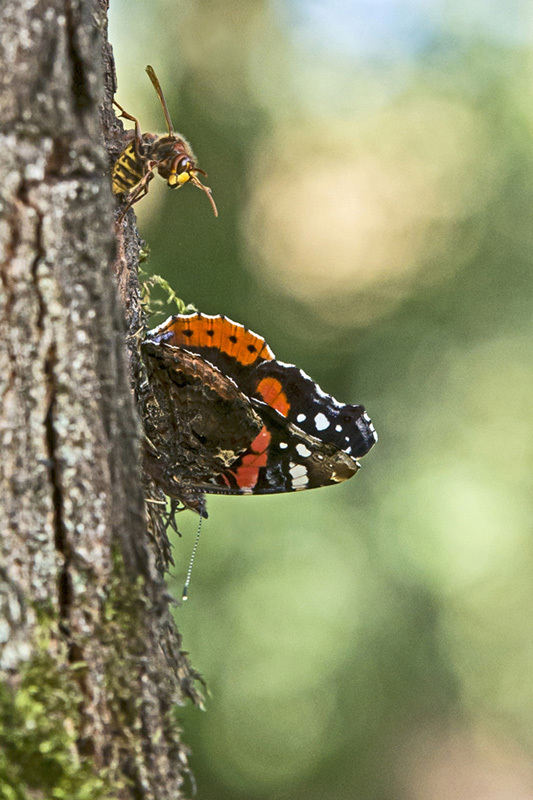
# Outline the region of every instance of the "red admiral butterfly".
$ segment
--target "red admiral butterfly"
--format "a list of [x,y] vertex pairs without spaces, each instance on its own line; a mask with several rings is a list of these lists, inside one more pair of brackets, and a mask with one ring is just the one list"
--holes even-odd
[[263,338],[227,318],[197,313],[172,317],[148,333],[142,347],[152,398],[146,429],[151,470],[166,493],[207,517],[203,493],[248,494],[280,493],[336,484],[353,476],[360,466],[357,460],[368,452],[377,440],[377,434],[363,406],[342,404],[326,394],[298,367],[278,361]]

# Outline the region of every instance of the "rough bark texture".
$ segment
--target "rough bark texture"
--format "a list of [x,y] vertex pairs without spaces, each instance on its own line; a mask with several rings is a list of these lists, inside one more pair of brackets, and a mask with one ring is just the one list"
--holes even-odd
[[111,154],[119,128],[111,109],[114,75],[111,51],[106,42],[106,0],[4,0],[0,7],[0,55],[5,68],[0,74],[0,437],[2,445],[0,505],[1,541],[0,586],[0,798],[58,797],[79,798],[181,798],[188,759],[172,715],[173,703],[198,698],[190,669],[171,619],[161,569],[168,555],[159,516],[145,513],[139,453],[139,426],[131,387],[142,371],[137,349],[143,325],[134,263],[139,243],[130,228],[120,240],[114,275],[112,266],[117,248],[103,129]]

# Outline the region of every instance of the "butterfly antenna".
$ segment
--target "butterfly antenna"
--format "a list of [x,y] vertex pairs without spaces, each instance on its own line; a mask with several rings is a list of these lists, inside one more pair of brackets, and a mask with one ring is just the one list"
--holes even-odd
[[195,557],[199,541],[201,530],[203,517],[200,515],[200,519],[197,533],[190,560],[187,573],[186,579],[183,590],[182,595],[182,601],[186,601],[188,598],[188,589],[190,582],[193,564]]

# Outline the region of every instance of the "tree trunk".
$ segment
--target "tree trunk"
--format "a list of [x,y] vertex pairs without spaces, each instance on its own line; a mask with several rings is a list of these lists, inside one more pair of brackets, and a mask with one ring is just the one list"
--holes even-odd
[[4,0],[0,9],[0,49],[4,66],[0,78],[0,339],[0,435],[2,444],[0,508],[2,558],[0,565],[0,798],[175,798],[182,797],[187,758],[173,714],[173,703],[197,698],[192,670],[181,651],[161,573],[169,556],[163,528],[153,506],[146,515],[139,452],[140,429],[131,386],[142,370],[137,350],[142,321],[136,272],[130,268],[139,246],[131,231],[119,244],[114,276],[112,267],[117,246],[104,131],[112,149],[119,128],[111,109],[115,73],[107,40],[106,0]]

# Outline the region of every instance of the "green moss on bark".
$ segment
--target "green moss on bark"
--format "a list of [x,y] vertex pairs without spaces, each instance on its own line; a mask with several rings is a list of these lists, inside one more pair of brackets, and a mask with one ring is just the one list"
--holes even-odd
[[39,797],[62,800],[110,800],[117,797],[122,785],[112,780],[107,770],[96,773],[91,759],[80,758],[76,744],[80,723],[80,709],[83,699],[78,680],[79,673],[85,668],[80,661],[74,666],[68,665],[66,652],[52,654],[52,647],[57,650],[57,643],[46,633],[41,633],[32,658],[22,668],[13,687],[4,682],[0,684],[0,800],[34,800]]

